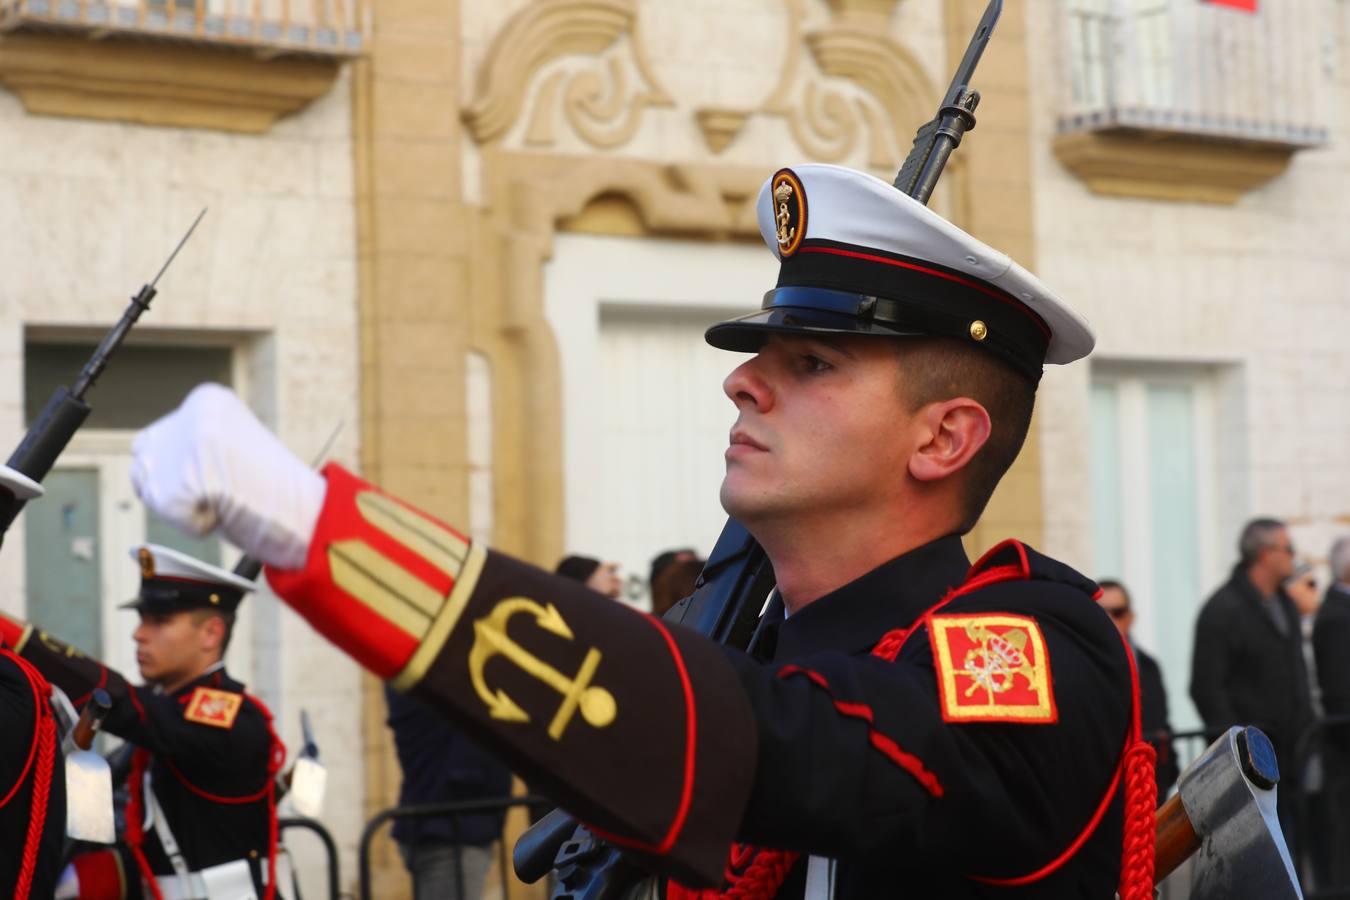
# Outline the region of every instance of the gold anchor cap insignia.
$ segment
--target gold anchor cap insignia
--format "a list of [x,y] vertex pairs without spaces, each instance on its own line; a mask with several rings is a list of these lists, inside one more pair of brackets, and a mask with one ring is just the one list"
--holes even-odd
[[141,572],[142,579],[150,579],[155,577],[155,567],[153,553],[146,547],[140,547],[137,554]]
[[795,173],[788,169],[784,169],[775,174],[771,182],[771,197],[776,231],[775,235],[781,259],[789,257],[799,249],[806,233],[807,207],[804,188]]
[[577,673],[569,677],[515,642],[507,634],[508,621],[517,614],[530,614],[539,628],[571,642],[575,636],[553,604],[544,605],[522,596],[499,601],[489,614],[474,621],[474,642],[468,655],[468,666],[473,687],[493,718],[505,721],[528,723],[531,717],[504,690],[491,688],[484,676],[484,667],[491,657],[502,655],[528,674],[558,692],[563,698],[548,728],[549,737],[558,741],[578,709],[586,722],[597,729],[609,726],[617,716],[617,704],[609,690],[590,684],[603,655],[599,649],[590,647]]

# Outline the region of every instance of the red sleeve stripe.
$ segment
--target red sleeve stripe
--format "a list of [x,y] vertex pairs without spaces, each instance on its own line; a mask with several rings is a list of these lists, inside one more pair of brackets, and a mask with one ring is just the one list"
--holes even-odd
[[143,723],[147,721],[147,717],[145,711],[138,698],[137,692],[139,688],[128,686],[128,695],[138,715],[140,721]]
[[873,712],[867,704],[842,701],[834,698],[827,680],[820,673],[794,665],[788,665],[778,671],[779,678],[795,675],[802,675],[829,694],[837,711],[842,715],[863,720],[868,726],[870,743],[897,766],[909,774],[932,796],[941,798],[944,794],[944,789],[938,777],[928,769],[919,758],[905,751],[892,739],[875,729]]
[[675,844],[686,822],[691,804],[696,771],[696,711],[695,698],[688,672],[677,644],[663,623],[655,617],[644,616],[658,631],[666,641],[679,677],[685,700],[686,733],[682,790],[679,805],[667,833],[660,843],[654,845],[605,832],[593,826],[589,826],[591,831],[603,838],[619,845],[659,855],[667,854]]
[[72,700],[72,704],[76,709],[80,708],[91,699],[93,691],[106,687],[108,675],[108,671],[106,667],[100,666],[100,676],[98,681],[94,688],[78,699]]

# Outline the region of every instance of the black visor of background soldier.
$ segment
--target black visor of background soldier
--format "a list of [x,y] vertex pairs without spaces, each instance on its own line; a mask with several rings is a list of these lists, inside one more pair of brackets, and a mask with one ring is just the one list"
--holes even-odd
[[[43,495],[43,488],[34,480],[7,465],[0,465],[0,514],[4,514],[0,521],[9,521],[11,517],[7,514],[15,501],[26,501]],[[0,545],[3,544],[4,533],[0,530]]]
[[913,198],[874,176],[835,165],[811,164],[782,169],[762,187],[756,206],[762,238],[781,261],[776,287],[766,293],[759,311],[713,325],[706,333],[706,342],[720,349],[756,353],[767,334],[947,337],[974,345],[996,356],[1036,385],[1045,363],[1064,364],[1086,356],[1095,344],[1090,325],[1038,279],[1002,253],[973,238]]

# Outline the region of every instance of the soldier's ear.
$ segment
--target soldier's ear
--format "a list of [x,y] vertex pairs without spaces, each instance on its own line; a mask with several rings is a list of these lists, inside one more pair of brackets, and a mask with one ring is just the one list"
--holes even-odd
[[918,410],[914,418],[920,430],[920,442],[909,458],[909,472],[917,481],[934,482],[949,477],[964,468],[989,439],[992,427],[988,411],[979,403],[967,396],[928,404]]
[[202,643],[202,649],[207,650],[223,651],[226,632],[226,624],[220,615],[207,615],[200,624],[199,633]]

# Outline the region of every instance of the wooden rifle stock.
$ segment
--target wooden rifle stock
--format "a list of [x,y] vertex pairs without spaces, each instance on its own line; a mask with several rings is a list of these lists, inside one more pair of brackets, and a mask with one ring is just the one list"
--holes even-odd
[[1175,870],[1199,848],[1200,842],[1178,793],[1166,801],[1156,814],[1156,838],[1154,884],[1158,884]]

